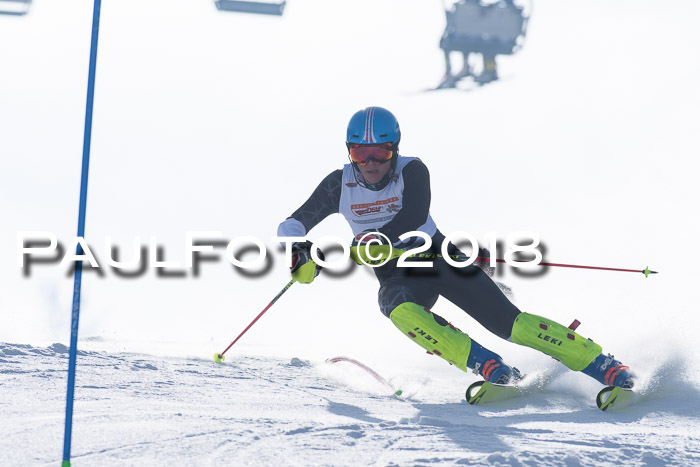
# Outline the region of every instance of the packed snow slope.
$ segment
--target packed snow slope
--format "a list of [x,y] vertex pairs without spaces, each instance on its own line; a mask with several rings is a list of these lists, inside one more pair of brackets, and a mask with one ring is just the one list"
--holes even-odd
[[[294,358],[284,360],[241,354],[221,365],[205,359],[167,358],[136,354],[82,351],[73,453],[74,465],[168,465],[174,462],[192,465],[545,465],[697,465],[700,460],[700,394],[697,388],[680,382],[668,366],[658,371],[659,380],[646,387],[638,405],[613,413],[600,412],[591,401],[591,393],[574,387],[574,379],[559,375],[539,388],[532,388],[522,399],[476,408],[459,399],[464,379],[454,371],[427,375],[402,371],[391,372],[391,381],[405,392],[398,398],[361,370],[342,362],[333,365]],[[3,465],[54,465],[61,445],[64,374],[68,349],[60,343],[41,348],[27,345],[0,344],[3,392],[2,411],[7,430],[0,441]]]
[[[73,445],[76,465],[171,463],[311,464],[546,463],[576,465],[698,463],[699,326],[695,293],[700,277],[695,261],[700,222],[697,215],[700,93],[700,9],[695,1],[536,1],[526,43],[516,56],[499,58],[500,81],[479,89],[424,92],[439,82],[445,68],[438,45],[445,19],[441,3],[412,0],[290,0],[282,18],[221,13],[210,2],[126,0],[102,4],[90,172],[86,237],[102,267],[84,272]],[[444,233],[467,231],[483,241],[526,229],[541,236],[546,261],[661,271],[646,279],[640,274],[550,268],[534,276],[500,267],[497,278],[511,286],[519,309],[563,322],[582,321],[579,331],[638,372],[643,399],[625,411],[601,414],[592,401],[600,385],[582,375],[567,372],[550,358],[496,338],[443,299],[433,309],[527,374],[546,374],[544,388],[497,408],[473,408],[462,403],[464,390],[477,376],[464,374],[408,342],[378,310],[374,274],[357,266],[344,275],[323,273],[311,286],[295,284],[229,353],[224,366],[210,361],[248,324],[289,280],[282,253],[272,239],[278,224],[301,204],[325,175],[346,163],[345,127],[352,112],[369,105],[385,106],[397,115],[402,129],[401,154],[420,157],[431,170],[432,216]],[[10,421],[0,442],[0,465],[50,464],[60,460],[73,275],[57,262],[17,268],[17,231],[52,231],[68,251],[76,227],[92,5],[90,0],[35,2],[26,18],[0,17],[0,213],[0,360],[0,419]],[[225,240],[254,235],[268,245],[269,268],[251,272],[231,267],[218,247],[219,260],[203,262],[199,272],[184,267],[186,231],[220,231]],[[107,236],[127,259],[153,236],[179,276],[161,277],[153,267],[127,279],[105,265]],[[324,359],[338,355],[357,357],[406,390],[403,398],[387,396],[349,368],[328,367]],[[335,215],[318,226],[309,238],[334,235],[351,240],[346,222]]]

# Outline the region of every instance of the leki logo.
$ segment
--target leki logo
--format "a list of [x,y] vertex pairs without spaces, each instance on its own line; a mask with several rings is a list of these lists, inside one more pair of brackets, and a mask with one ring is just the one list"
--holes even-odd
[[359,217],[381,213],[386,208],[387,212],[397,211],[397,204],[393,204],[400,199],[397,197],[390,197],[392,198],[377,201],[373,203],[369,203],[355,204],[351,205],[351,209],[354,214]]
[[543,335],[542,333],[538,333],[538,338],[543,340],[549,342],[554,345],[561,346],[562,342],[562,340],[554,338],[554,337],[547,335]]
[[437,340],[418,327],[415,327],[413,331],[415,331],[415,333],[411,332],[408,333],[410,337],[415,338],[419,336],[423,337],[424,338],[429,341],[432,341],[433,344],[437,344],[438,342]]

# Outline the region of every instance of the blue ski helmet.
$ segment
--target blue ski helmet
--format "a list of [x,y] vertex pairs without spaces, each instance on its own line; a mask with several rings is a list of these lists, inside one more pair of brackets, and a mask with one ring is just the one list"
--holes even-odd
[[[363,187],[375,191],[381,190],[388,185],[394,174],[397,165],[398,153],[398,146],[401,136],[399,125],[395,116],[389,111],[380,107],[369,107],[355,113],[351,118],[347,130],[346,145],[348,149],[350,159],[357,183]],[[380,182],[373,184],[366,183],[358,173],[357,163],[351,158],[352,147],[363,146],[385,146],[389,143],[391,150],[391,169]]]
[[401,135],[399,124],[395,116],[389,111],[380,107],[369,107],[355,113],[350,120],[347,130],[346,144],[369,144],[392,143],[397,151]]

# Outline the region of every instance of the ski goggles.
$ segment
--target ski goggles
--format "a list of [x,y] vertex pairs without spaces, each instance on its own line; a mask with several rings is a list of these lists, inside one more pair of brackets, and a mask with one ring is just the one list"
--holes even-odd
[[392,143],[371,144],[360,144],[350,143],[348,145],[351,161],[361,166],[367,165],[371,161],[381,164],[385,163],[393,158],[394,146]]

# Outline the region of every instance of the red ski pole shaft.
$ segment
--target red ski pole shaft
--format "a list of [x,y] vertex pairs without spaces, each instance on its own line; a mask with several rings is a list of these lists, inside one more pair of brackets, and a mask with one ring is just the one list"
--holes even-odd
[[[650,270],[648,267],[642,270],[615,268],[595,266],[576,265],[570,264],[556,263],[542,262],[535,265],[542,266],[563,267],[614,271],[643,273],[647,277],[651,274],[656,274],[659,272]],[[392,259],[396,258],[406,253],[406,250],[394,249]],[[442,257],[442,254],[422,254],[420,258],[437,258]],[[474,261],[490,262],[492,258],[488,257],[477,257]],[[506,263],[505,259],[496,259],[492,261],[500,263]],[[464,255],[454,255],[452,259],[459,259],[465,257]],[[520,260],[514,260],[512,261],[524,263],[530,261]]]
[[[625,272],[632,272],[643,273],[647,278],[649,274],[656,274],[659,272],[649,270],[648,267],[643,270],[639,270],[618,268],[603,267],[595,266],[575,265],[571,264],[555,263],[542,262],[537,264],[539,266],[567,267],[572,268],[592,269],[597,270],[603,270]],[[492,260],[490,258],[486,258],[479,257],[475,260],[484,262]],[[501,263],[506,263],[505,259],[497,259],[494,261]],[[519,262],[525,262],[527,261],[521,260],[513,260]]]
[[255,318],[229,345],[224,351],[214,356],[217,361],[222,360],[225,353],[246,333],[273,304],[290,288],[295,281],[293,278],[272,300]]

